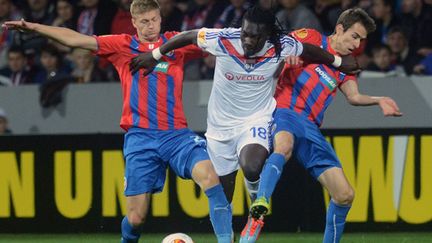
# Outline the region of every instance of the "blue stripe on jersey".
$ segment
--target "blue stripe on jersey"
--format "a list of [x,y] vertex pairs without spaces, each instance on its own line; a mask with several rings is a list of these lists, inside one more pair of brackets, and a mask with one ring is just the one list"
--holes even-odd
[[167,76],[167,87],[168,85],[167,103],[168,123],[169,130],[170,129],[174,129],[174,116],[175,98],[175,93],[174,95],[175,85],[174,80],[172,76],[168,75]]
[[321,42],[322,48],[325,50],[327,50],[328,46],[328,44],[326,36],[321,34],[321,39],[322,37]]
[[147,85],[148,83],[148,97],[147,97],[149,124],[149,128],[153,129],[157,129],[158,127],[157,114],[157,108],[158,110],[157,103],[157,83],[158,85],[157,79],[157,75],[154,71],[147,76],[148,78]]
[[291,100],[290,105],[290,109],[294,109],[297,99],[301,92],[304,86],[310,77],[310,74],[304,71],[303,71],[297,79],[295,84],[293,88]]
[[301,113],[307,117],[309,116],[312,110],[313,105],[316,103],[317,99],[321,93],[324,89],[324,87],[321,83],[317,83],[316,85],[311,92],[306,101],[305,108]]
[[[140,73],[139,71],[132,75],[132,83],[130,93],[130,99],[129,101],[130,107],[132,114],[132,121],[134,126],[138,126],[140,121],[139,110],[138,103],[139,105],[139,77]],[[132,54],[139,54],[138,47],[139,49],[139,42],[134,38],[133,37],[130,43],[130,49]]]
[[332,102],[333,96],[331,95],[329,95],[326,100],[324,104],[324,106],[320,113],[316,116],[315,120],[318,125],[320,125],[322,122],[324,115],[325,112],[327,108],[330,104]]

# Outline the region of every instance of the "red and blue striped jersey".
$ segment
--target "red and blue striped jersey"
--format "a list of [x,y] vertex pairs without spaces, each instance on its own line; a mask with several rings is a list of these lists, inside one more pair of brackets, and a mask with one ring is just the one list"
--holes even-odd
[[[279,78],[275,94],[278,108],[288,108],[298,113],[307,117],[311,121],[320,126],[322,123],[325,111],[335,96],[338,88],[344,83],[349,80],[357,80],[354,75],[349,75],[339,71],[333,67],[322,64],[312,64],[305,61],[303,67],[293,68],[286,64]],[[337,54],[335,50],[331,48],[328,37],[312,29],[301,29],[291,33],[297,40],[303,43],[308,43],[320,46],[325,50],[332,54]]]
[[183,67],[185,62],[194,58],[203,57],[203,51],[195,45],[190,45],[176,50],[169,53],[162,58],[151,74],[147,76],[143,76],[144,69],[132,75],[129,69],[130,60],[139,53],[148,52],[158,47],[177,34],[176,32],[167,32],[162,34],[157,42],[149,43],[141,43],[136,35],[134,36],[124,34],[118,35],[113,35],[97,36],[98,49],[96,54],[109,60],[114,66],[118,72],[121,81],[123,100],[122,114],[120,125],[126,131],[132,127],[137,127],[149,129],[165,130],[187,128],[187,123],[183,110],[182,99]]

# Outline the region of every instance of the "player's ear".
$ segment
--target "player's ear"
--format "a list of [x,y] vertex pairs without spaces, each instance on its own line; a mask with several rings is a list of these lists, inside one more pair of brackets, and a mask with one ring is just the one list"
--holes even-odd
[[335,28],[335,31],[337,35],[340,35],[344,33],[344,28],[342,24],[337,24]]

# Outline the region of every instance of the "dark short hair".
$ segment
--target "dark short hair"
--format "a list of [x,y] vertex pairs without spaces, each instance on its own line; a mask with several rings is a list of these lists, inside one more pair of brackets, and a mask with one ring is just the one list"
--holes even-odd
[[365,28],[368,34],[374,32],[376,28],[376,26],[375,22],[363,9],[359,8],[351,8],[353,9],[348,9],[343,12],[342,12],[337,21],[336,25],[340,23],[343,27],[345,31],[351,27],[356,23],[358,23],[362,24]]
[[24,50],[24,49],[19,46],[11,46],[8,50],[7,54],[8,52],[8,54],[13,53],[18,53],[22,55],[22,56],[26,56]]
[[390,53],[392,52],[389,46],[385,44],[379,43],[375,45],[374,45],[372,49],[372,54],[376,53],[377,52],[382,50],[386,50]]
[[408,36],[405,30],[400,26],[393,26],[395,27],[391,27],[387,33],[387,37],[388,36],[394,33],[400,33],[405,37],[403,38],[408,39]]
[[271,9],[263,9],[260,5],[256,5],[256,6],[249,8],[244,15],[243,19],[253,23],[265,25],[265,29],[269,31],[269,42],[273,44],[275,48],[277,58],[280,57],[282,46],[280,42],[281,35],[282,33],[280,28],[276,24],[276,17],[274,11]]

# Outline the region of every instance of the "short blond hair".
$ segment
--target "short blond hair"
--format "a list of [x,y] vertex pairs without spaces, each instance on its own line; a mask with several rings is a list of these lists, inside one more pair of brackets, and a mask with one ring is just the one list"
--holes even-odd
[[161,9],[157,0],[133,0],[133,2],[131,4],[130,11],[132,16],[143,13],[153,10],[157,9]]

